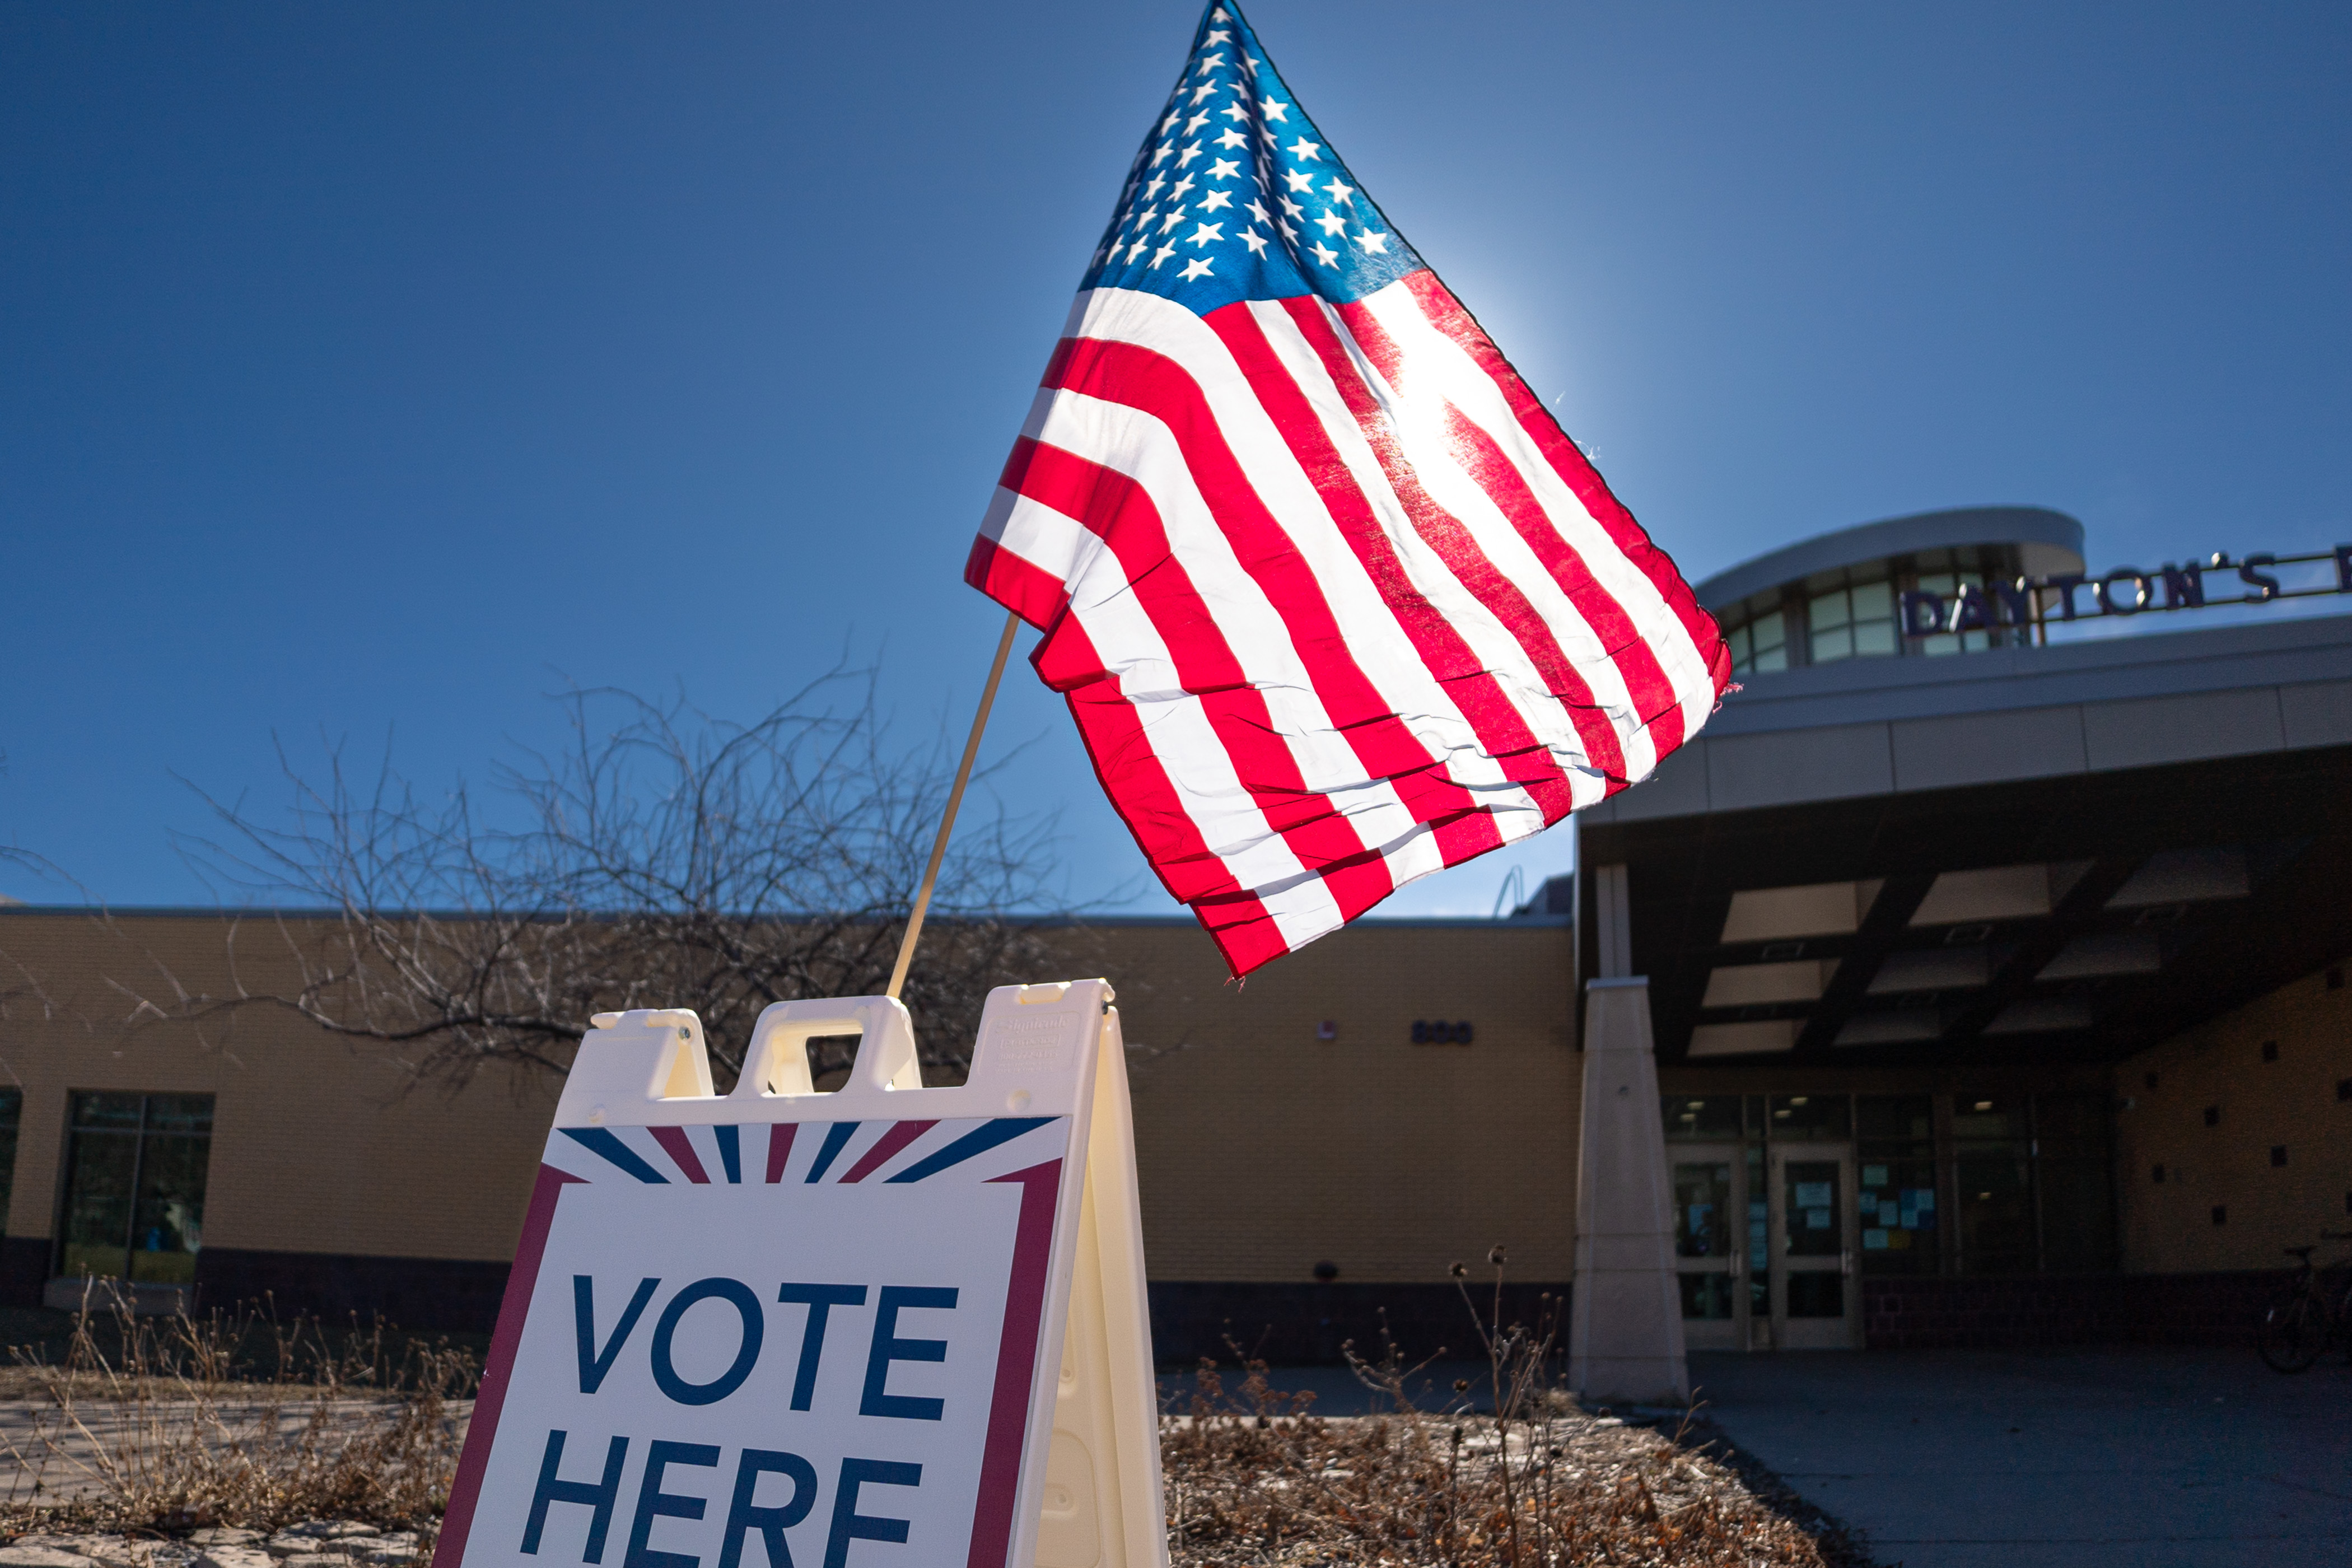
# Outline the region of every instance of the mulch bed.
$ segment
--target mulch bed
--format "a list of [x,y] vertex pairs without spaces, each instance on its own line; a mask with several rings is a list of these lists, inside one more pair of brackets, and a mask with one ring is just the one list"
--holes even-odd
[[1521,1403],[1515,1418],[1423,1413],[1318,1418],[1301,1396],[1274,1394],[1252,1378],[1230,1399],[1211,1375],[1189,1413],[1163,1424],[1162,1447],[1173,1557],[1178,1568],[1318,1568],[1324,1564],[1517,1568],[1597,1563],[1743,1568],[1868,1568],[1868,1553],[1842,1525],[1806,1503],[1700,1416],[1630,1417],[1584,1409],[1556,1393]]

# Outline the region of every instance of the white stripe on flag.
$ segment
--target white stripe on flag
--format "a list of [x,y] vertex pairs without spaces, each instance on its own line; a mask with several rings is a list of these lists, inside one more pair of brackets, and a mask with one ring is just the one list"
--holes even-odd
[[[1200,386],[1246,479],[1307,563],[1348,640],[1348,651],[1383,698],[1454,779],[1497,813],[1528,813],[1540,825],[1541,811],[1494,761],[1467,719],[1426,666],[1329,514],[1328,508],[1223,342],[1203,321],[1172,301],[1138,291],[1098,289],[1088,295],[1081,330],[1086,337],[1130,343],[1161,353],[1183,368]],[[1361,437],[1308,350],[1285,318],[1281,324],[1322,384],[1319,396],[1312,381],[1300,384],[1329,429],[1334,408],[1346,429],[1331,431],[1362,447]],[[1458,593],[1450,575],[1432,563],[1413,574],[1443,583],[1449,602]],[[1399,545],[1426,552],[1406,524]],[[1498,626],[1494,634],[1517,660],[1517,647]],[[1473,605],[1441,604],[1440,608],[1484,615]],[[1393,540],[1398,526],[1383,521]]]
[[[1532,735],[1549,750],[1566,775],[1577,808],[1602,799],[1606,786],[1561,708],[1512,633],[1457,577],[1415,528],[1357,420],[1319,358],[1287,314],[1276,305],[1252,307],[1271,345],[1313,407],[1327,435],[1380,521],[1412,585],[1468,645]],[[1370,391],[1378,396],[1380,386],[1344,325],[1326,315]],[[1526,808],[1537,829],[1544,825],[1541,810],[1530,799]]]
[[[1307,792],[1328,796],[1368,846],[1408,834],[1415,820],[1387,780],[1371,778],[1320,700],[1277,608],[1242,565],[1194,481],[1175,437],[1161,420],[1123,405],[1066,390],[1055,399],[1031,435],[1035,438],[1127,475],[1141,487],[1159,512],[1172,553],[1212,613],[1223,640],[1244,676],[1260,695]],[[1116,552],[1104,550],[1089,563],[1090,595],[1097,599],[1128,595],[1131,586]]]
[[[1539,450],[1516,416],[1503,391],[1469,353],[1429,320],[1409,287],[1400,279],[1362,301],[1414,364],[1415,374],[1432,374],[1444,395],[1492,438],[1511,461],[1597,582],[1623,610],[1652,650],[1685,710],[1685,734],[1696,733],[1711,713],[1716,697],[1712,675],[1677,613],[1664,602],[1654,581],[1630,561]],[[1646,777],[1648,767],[1631,776]]]
[[[1105,659],[1125,699],[1136,709],[1139,721],[1182,808],[1206,844],[1244,889],[1294,885],[1307,869],[1270,824],[1240,778],[1197,698],[1181,689],[1172,660],[1159,633],[1122,580],[1100,574],[1073,586],[1071,611]],[[1016,497],[1006,516],[1004,544],[1032,560],[1079,549],[1068,534],[1093,536],[1081,523],[1026,497]],[[1328,926],[1339,923],[1339,909],[1318,878],[1309,878],[1315,893],[1300,893],[1286,901],[1286,920],[1309,923],[1328,915]]]
[[[1451,392],[1442,377],[1430,373],[1434,360],[1413,337],[1398,340],[1409,385],[1393,386],[1364,353],[1341,318],[1326,304],[1327,320],[1349,348],[1360,373],[1387,415],[1416,478],[1434,500],[1465,525],[1479,551],[1539,615],[1560,658],[1581,678],[1622,747],[1628,778],[1644,777],[1656,759],[1626,683],[1608,647],[1487,491],[1460,462],[1444,422]],[[1583,741],[1540,671],[1526,663],[1532,684],[1521,697],[1521,706],[1541,716],[1537,731],[1559,755],[1591,766]],[[1577,797],[1578,809],[1601,798],[1598,789],[1591,799]]]

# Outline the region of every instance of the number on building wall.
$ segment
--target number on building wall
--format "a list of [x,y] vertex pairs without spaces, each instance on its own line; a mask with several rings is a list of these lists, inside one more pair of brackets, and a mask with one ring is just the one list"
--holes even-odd
[[1471,1045],[1474,1037],[1473,1024],[1466,1020],[1451,1022],[1444,1021],[1417,1020],[1412,1023],[1411,1036],[1412,1043],[1418,1045]]

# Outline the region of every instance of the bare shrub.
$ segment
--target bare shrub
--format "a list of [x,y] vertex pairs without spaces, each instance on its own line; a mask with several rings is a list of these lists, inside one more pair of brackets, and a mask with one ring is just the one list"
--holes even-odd
[[[732,1084],[758,1011],[777,1000],[879,994],[885,987],[954,770],[946,746],[899,748],[876,710],[871,672],[835,668],[749,724],[615,690],[572,691],[560,699],[571,736],[562,752],[527,754],[497,773],[502,805],[484,806],[465,788],[430,798],[384,767],[369,782],[347,776],[339,751],[314,779],[280,758],[294,800],[283,816],[214,799],[215,837],[184,841],[191,858],[228,892],[316,917],[272,917],[262,963],[236,959],[251,940],[232,931],[231,985],[210,993],[171,973],[133,1000],[133,1017],[220,1022],[250,1006],[292,1010],[333,1034],[392,1046],[418,1078],[456,1085],[498,1062],[561,1074],[594,1014],[646,1006],[692,1007],[702,1016],[721,1091]],[[1054,821],[1000,810],[968,814],[942,868],[923,943],[904,991],[929,1065],[962,1068],[988,988],[1036,976],[1047,948],[1032,912],[1051,907]],[[818,1041],[817,1073],[848,1066],[850,1041]]]
[[310,1519],[349,1520],[432,1533],[446,1504],[479,1368],[471,1352],[442,1343],[403,1343],[380,1323],[331,1340],[311,1321],[282,1325],[258,1313],[139,1320],[121,1310],[79,1313],[68,1354],[58,1363],[17,1354],[26,1390],[22,1420],[0,1435],[13,1469],[0,1510],[0,1528],[142,1532],[218,1524],[264,1531]]

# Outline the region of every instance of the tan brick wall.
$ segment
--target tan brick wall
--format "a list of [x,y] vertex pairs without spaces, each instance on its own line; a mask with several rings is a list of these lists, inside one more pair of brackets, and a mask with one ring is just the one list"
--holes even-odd
[[[210,995],[233,992],[228,921],[211,918],[130,917],[109,925],[83,917],[16,914],[0,920],[0,1073],[26,1094],[6,1234],[25,1238],[50,1236],[61,1173],[69,1090],[213,1093],[215,1119],[205,1204],[206,1247],[478,1260],[510,1258],[554,1099],[554,1083],[494,1071],[459,1095],[414,1088],[380,1046],[348,1044],[292,1014],[249,1009],[210,1027],[167,1022],[126,1028],[136,996],[179,983]],[[274,924],[247,922],[234,942],[246,980],[255,987],[285,985],[292,971]]]
[[[1154,1279],[1306,1282],[1318,1260],[1337,1263],[1343,1281],[1442,1281],[1452,1260],[1480,1261],[1496,1242],[1508,1244],[1514,1279],[1559,1282],[1570,1275],[1581,1058],[1570,1036],[1571,936],[1564,927],[1370,925],[1342,931],[1233,986],[1204,934],[1190,927],[1122,927],[1097,931],[1102,969],[1118,986],[1133,1087],[1147,1252]],[[1413,1019],[1470,1020],[1476,1038],[1469,1047],[1411,1045]],[[1324,1019],[1338,1024],[1336,1041],[1315,1037]]]
[[[1098,927],[1062,936],[1064,978],[1107,973],[1118,988],[1133,1079],[1149,1264],[1155,1279],[1304,1281],[1318,1260],[1337,1262],[1348,1281],[1441,1280],[1449,1263],[1509,1243],[1515,1279],[1561,1281],[1570,1271],[1580,1062],[1569,1030],[1570,935],[1563,927],[1370,925],[1339,933],[1235,986],[1196,926],[1175,923]],[[555,1095],[553,1080],[490,1073],[460,1093],[414,1088],[380,1046],[348,1044],[289,1014],[249,1011],[217,1030],[167,1024],[124,1028],[133,994],[173,975],[210,994],[231,990],[224,920],[137,916],[106,926],[77,915],[0,916],[0,1073],[26,1094],[7,1235],[50,1234],[69,1089],[211,1092],[217,1101],[205,1228],[208,1247],[494,1261],[510,1257]],[[249,983],[285,987],[291,973],[274,926],[250,921],[236,936]],[[1471,1020],[1477,1038],[1470,1047],[1411,1046],[1413,1019]],[[1315,1038],[1323,1019],[1338,1023],[1336,1042]]]
[[[2136,1273],[2281,1268],[2284,1247],[2316,1242],[2320,1229],[2352,1229],[2352,1102],[2337,1098],[2337,1083],[2352,1077],[2352,985],[2329,989],[2321,971],[2129,1059],[2116,1068],[2116,1091],[2135,1103],[2116,1121],[2125,1268]],[[2263,1061],[2264,1041],[2277,1042],[2277,1060]],[[2286,1149],[2285,1166],[2271,1163],[2273,1147]],[[2226,1208],[2226,1224],[2211,1223],[2215,1205]],[[2218,1125],[2205,1125],[2207,1108],[2218,1110]],[[2163,1184],[2152,1180],[2158,1164],[2166,1170]]]

